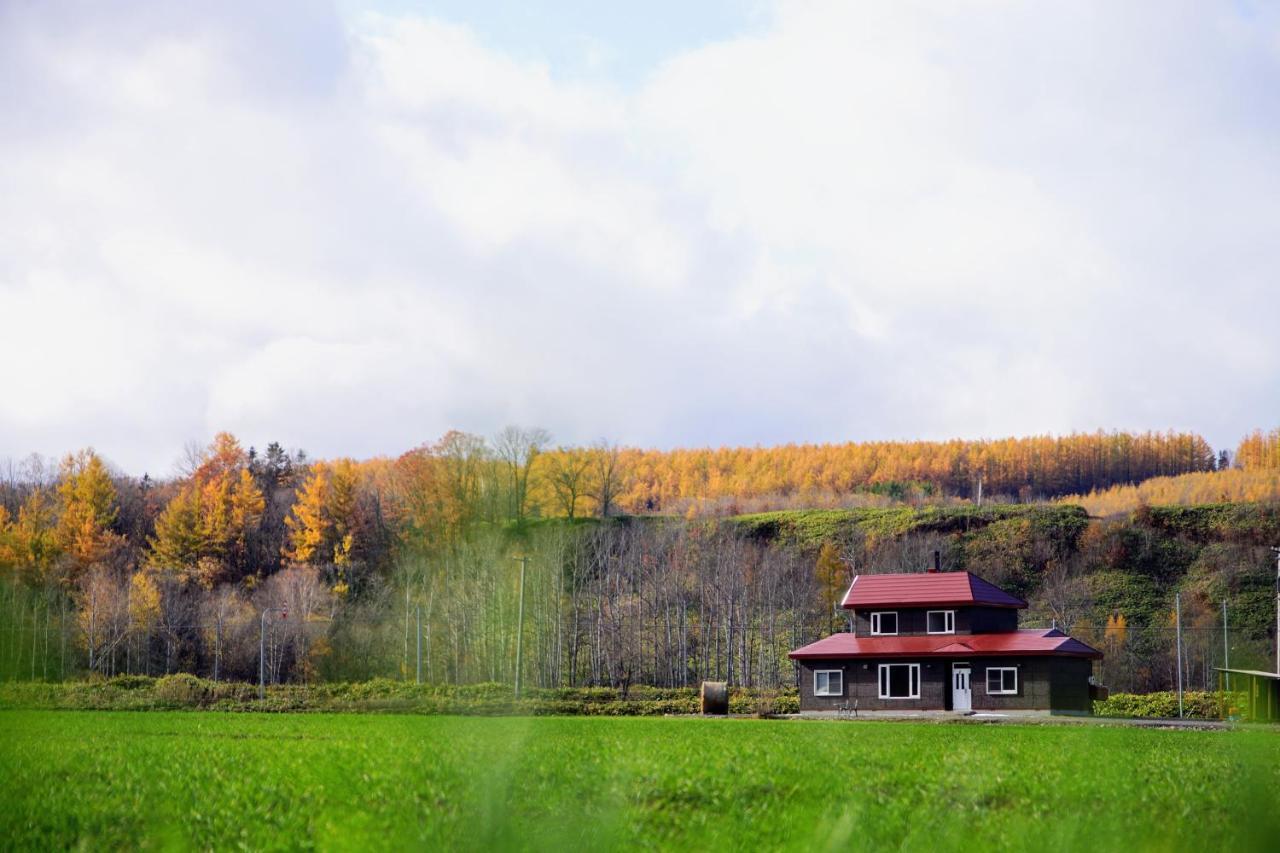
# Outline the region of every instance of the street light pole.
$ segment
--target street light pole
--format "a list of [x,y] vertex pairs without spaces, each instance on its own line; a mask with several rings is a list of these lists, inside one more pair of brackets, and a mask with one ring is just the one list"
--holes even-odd
[[[1228,606],[1227,601],[1224,597],[1222,604],[1223,642],[1224,665],[1223,670],[1229,669],[1229,651],[1228,628]],[[1230,690],[1230,671],[1224,673],[1226,690],[1229,694]]]
[[521,565],[519,591],[517,643],[515,670],[515,698],[519,700],[521,693],[522,651],[523,618],[524,604],[524,589],[526,569],[528,560],[527,556],[522,556],[513,559],[518,559]]
[[265,622],[268,615],[273,612],[279,612],[282,619],[287,619],[287,610],[284,608],[265,608],[262,612],[260,619],[260,669],[259,700],[265,700]]

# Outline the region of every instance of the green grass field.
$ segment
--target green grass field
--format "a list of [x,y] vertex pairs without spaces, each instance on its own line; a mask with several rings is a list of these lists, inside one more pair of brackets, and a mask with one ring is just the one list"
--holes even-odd
[[1280,829],[1280,734],[1267,731],[1175,731],[1067,726],[961,725],[643,718],[470,718],[427,716],[0,711],[0,848],[106,848],[535,849],[668,848],[701,849],[1270,849]]

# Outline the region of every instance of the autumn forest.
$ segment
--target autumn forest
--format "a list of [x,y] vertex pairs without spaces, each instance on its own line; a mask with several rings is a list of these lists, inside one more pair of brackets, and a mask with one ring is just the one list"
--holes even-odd
[[[256,679],[261,641],[267,678],[273,681],[350,680],[382,676],[459,683],[510,681],[523,591],[523,678],[542,686],[655,684],[681,687],[714,676],[749,686],[778,686],[794,678],[785,651],[840,624],[832,605],[853,572],[922,568],[936,549],[951,568],[970,568],[1029,597],[1032,621],[1054,622],[1110,648],[1111,682],[1148,690],[1167,684],[1165,604],[1175,587],[1189,591],[1189,609],[1209,620],[1225,593],[1242,600],[1242,644],[1262,649],[1268,637],[1257,579],[1265,573],[1264,543],[1255,530],[1206,537],[1169,527],[1149,506],[1219,504],[1271,507],[1280,495],[1280,429],[1246,436],[1235,449],[1216,451],[1192,433],[1100,433],[987,441],[885,442],[660,451],[618,447],[603,441],[587,447],[556,446],[542,429],[510,427],[490,438],[455,431],[395,458],[314,460],[274,442],[259,450],[226,433],[187,453],[177,475],[163,479],[125,474],[88,448],[54,463],[35,457],[0,468],[0,676],[33,679],[189,672],[216,679]],[[1198,672],[1207,682],[1213,653],[1206,641]]]

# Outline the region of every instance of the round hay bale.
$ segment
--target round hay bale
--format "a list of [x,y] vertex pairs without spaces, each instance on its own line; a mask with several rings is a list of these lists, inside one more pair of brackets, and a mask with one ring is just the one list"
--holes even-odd
[[729,710],[729,694],[727,682],[717,682],[703,681],[701,688],[701,713],[705,715],[727,715]]

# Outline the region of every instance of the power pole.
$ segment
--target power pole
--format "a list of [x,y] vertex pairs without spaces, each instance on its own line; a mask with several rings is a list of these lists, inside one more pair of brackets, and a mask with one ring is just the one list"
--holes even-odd
[[[1228,616],[1227,601],[1224,597],[1222,604],[1223,645],[1224,661],[1224,670],[1229,668]],[[1230,672],[1224,672],[1226,692],[1230,693]]]
[[517,640],[515,679],[515,698],[519,700],[521,693],[522,655],[522,645],[525,577],[528,558],[525,556],[517,557],[521,564],[519,592]]
[[1277,645],[1276,656],[1276,664],[1277,674],[1280,674],[1280,547],[1273,547],[1272,549],[1277,555],[1276,594],[1276,641]]
[[416,660],[416,683],[420,685],[422,680],[421,673],[422,638],[421,627],[421,610],[420,604],[416,606],[417,649]]
[[1177,686],[1179,710],[1179,718],[1184,717],[1183,698],[1182,644],[1181,625],[1181,596],[1178,592],[1175,599],[1176,613],[1177,671]]

